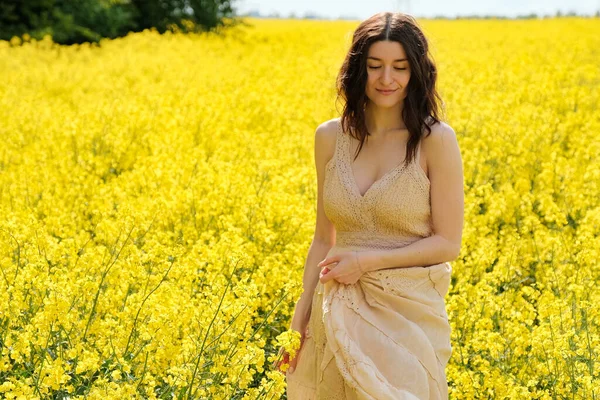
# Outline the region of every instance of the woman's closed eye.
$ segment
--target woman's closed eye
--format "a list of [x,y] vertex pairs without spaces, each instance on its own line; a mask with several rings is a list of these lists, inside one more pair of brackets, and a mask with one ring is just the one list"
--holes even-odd
[[[378,69],[382,67],[380,66],[370,66],[367,68],[374,69]],[[395,67],[396,70],[405,70],[408,68],[401,68]]]

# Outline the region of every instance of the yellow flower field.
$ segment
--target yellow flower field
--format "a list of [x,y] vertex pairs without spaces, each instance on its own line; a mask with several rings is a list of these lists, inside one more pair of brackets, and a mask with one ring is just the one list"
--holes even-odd
[[[321,122],[339,115],[341,104],[335,102],[335,77],[358,21],[251,20],[224,36],[140,33],[94,46],[57,46],[49,40],[16,39],[0,42],[0,283],[0,397],[8,399],[175,399],[279,399],[285,391],[285,379],[269,366],[281,345],[295,346],[296,340],[287,330],[295,301],[301,292],[303,266],[315,225],[316,181],[313,157],[314,131]],[[465,172],[465,224],[461,256],[454,263],[447,308],[452,328],[453,353],[447,372],[452,399],[598,399],[600,395],[600,262],[600,140],[600,19],[565,18],[540,20],[421,21],[440,71],[440,92],[445,101],[446,119],[459,136]]]

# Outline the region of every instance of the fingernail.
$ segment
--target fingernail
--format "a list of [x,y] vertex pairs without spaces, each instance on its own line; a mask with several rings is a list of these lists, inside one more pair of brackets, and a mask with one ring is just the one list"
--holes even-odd
[[293,373],[295,368],[294,367],[290,367],[288,370],[288,371],[290,374]]

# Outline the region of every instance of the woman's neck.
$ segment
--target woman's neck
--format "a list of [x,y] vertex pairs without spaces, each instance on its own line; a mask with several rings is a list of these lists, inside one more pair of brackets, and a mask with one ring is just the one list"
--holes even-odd
[[368,104],[365,113],[366,125],[371,137],[375,138],[384,136],[391,131],[401,130],[405,130],[406,126],[401,116],[402,112],[402,104],[400,103],[396,106],[388,108],[383,108]]

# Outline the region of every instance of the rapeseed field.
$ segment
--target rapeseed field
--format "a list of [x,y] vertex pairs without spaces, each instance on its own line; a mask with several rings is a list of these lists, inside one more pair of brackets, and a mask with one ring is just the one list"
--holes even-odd
[[[340,115],[341,103],[335,101],[335,77],[358,21],[247,20],[248,26],[239,26],[225,35],[142,32],[93,45],[57,46],[48,37],[40,42],[26,37],[0,42],[0,355],[0,397],[8,399],[279,399],[285,392],[285,378],[269,366],[281,345],[294,344],[288,328],[294,304],[301,291],[303,267],[314,230],[316,210],[316,174],[313,157],[314,131],[320,123]],[[420,20],[440,71],[439,88],[445,103],[445,119],[455,130],[461,147],[465,176],[465,223],[461,255],[453,264],[452,286],[446,299],[454,350],[447,371],[452,399],[600,399],[600,196],[600,19],[562,18],[538,20]]]

